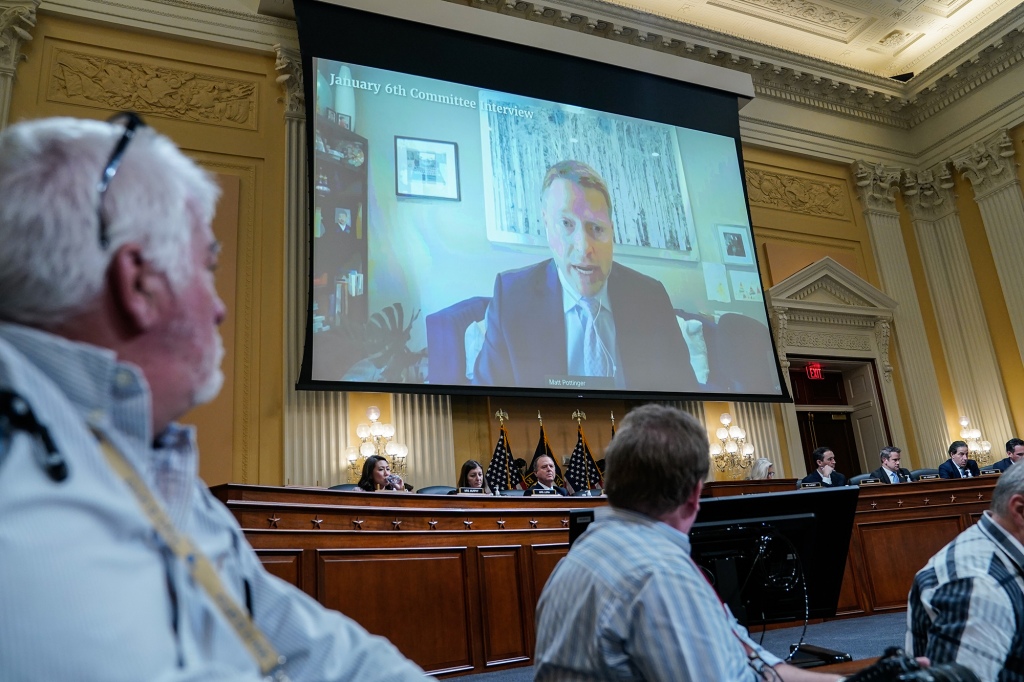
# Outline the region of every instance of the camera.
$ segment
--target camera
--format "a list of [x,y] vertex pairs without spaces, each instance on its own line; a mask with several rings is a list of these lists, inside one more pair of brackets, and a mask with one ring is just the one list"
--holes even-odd
[[969,669],[959,664],[954,663],[933,665],[927,668],[923,667],[913,658],[909,657],[899,647],[889,647],[876,663],[854,675],[846,678],[846,682],[980,682],[979,678]]

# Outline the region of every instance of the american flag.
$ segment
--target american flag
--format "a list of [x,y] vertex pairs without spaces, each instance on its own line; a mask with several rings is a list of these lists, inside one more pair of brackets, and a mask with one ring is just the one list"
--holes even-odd
[[578,440],[571,456],[566,476],[567,482],[577,491],[599,488],[603,487],[603,477],[598,469],[587,444],[581,425],[578,426]]
[[534,464],[539,456],[549,456],[555,463],[555,467],[556,471],[554,485],[560,487],[565,487],[565,482],[557,458],[555,458],[550,447],[543,424],[541,424],[539,438],[537,446],[529,467],[525,480],[527,487],[532,486],[538,482],[534,470]]
[[499,438],[485,475],[486,482],[492,491],[508,490],[517,487],[526,488],[521,472],[515,465],[506,429],[503,425],[500,430]]

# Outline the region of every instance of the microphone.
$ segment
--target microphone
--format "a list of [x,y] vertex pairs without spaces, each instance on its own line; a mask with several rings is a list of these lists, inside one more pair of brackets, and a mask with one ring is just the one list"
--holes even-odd
[[38,421],[29,404],[18,394],[12,391],[0,390],[0,433],[5,432],[22,431],[33,436],[44,446],[42,450],[36,449],[37,461],[54,483],[64,481],[68,475],[67,463],[56,447],[46,427]]

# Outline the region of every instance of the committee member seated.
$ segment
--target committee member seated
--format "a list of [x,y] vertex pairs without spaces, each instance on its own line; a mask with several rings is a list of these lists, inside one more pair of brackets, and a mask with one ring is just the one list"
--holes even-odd
[[661,282],[613,261],[612,199],[605,182],[592,167],[578,161],[564,161],[551,166],[543,181],[541,198],[543,221],[552,258],[535,265],[498,274],[486,313],[486,334],[474,371],[474,383],[481,385],[551,387],[549,380],[586,377],[604,378],[604,382],[587,386],[684,392],[700,390],[669,296]]
[[746,480],[770,480],[774,478],[775,474],[772,462],[766,458],[758,458],[752,465]]
[[994,463],[992,466],[993,469],[1004,472],[1013,464],[1020,460],[1024,455],[1024,440],[1017,438],[1012,438],[1006,442],[1006,451],[1007,457]]
[[888,484],[902,483],[910,481],[910,472],[906,469],[900,467],[901,459],[901,449],[895,446],[887,446],[881,450],[880,455],[881,466],[871,473],[871,477],[878,479],[881,483]]
[[691,557],[688,533],[698,513],[703,482],[709,471],[709,444],[705,427],[680,409],[650,403],[629,412],[605,451],[608,506],[595,510],[595,519],[558,564],[544,587],[536,609],[535,681],[540,682],[567,680],[637,680],[689,682],[781,680],[838,680],[839,676],[816,673],[789,666],[754,642],[717,595]]
[[808,483],[820,483],[822,487],[838,487],[845,486],[847,482],[846,477],[835,470],[835,456],[832,450],[828,447],[818,447],[812,454],[817,466],[816,470],[812,472],[800,482],[801,484]]
[[457,485],[457,489],[466,488],[480,488],[487,494],[492,494],[486,482],[482,465],[477,460],[469,459],[462,466]]
[[959,479],[979,476],[980,472],[977,462],[968,458],[968,445],[963,441],[955,441],[950,444],[948,451],[949,458],[939,466],[938,470],[940,478],[949,479]]
[[218,189],[214,179],[134,115],[110,123],[62,118],[26,121],[0,132],[0,406],[0,423],[0,643],[0,677],[6,682],[61,680],[117,682],[256,681],[268,679],[378,681],[425,679],[391,644],[266,571],[234,518],[199,479],[196,431],[174,421],[195,406],[215,399],[221,387],[224,350],[218,329],[227,312],[213,284],[219,246],[211,226]]
[[566,488],[555,485],[556,469],[555,463],[552,457],[545,455],[539,455],[534,459],[533,468],[533,472],[536,476],[537,482],[528,488],[525,494],[527,496],[531,495],[537,490],[553,490],[559,495],[565,496],[569,494]]
[[373,455],[366,458],[362,470],[361,477],[358,483],[359,488],[367,492],[382,491],[405,491],[406,487],[401,477],[391,472],[389,462],[384,456]]
[[933,664],[958,663],[972,670],[983,681],[1024,682],[1024,527],[1024,467],[1013,466],[1001,476],[993,492],[990,507],[979,520],[937,553],[916,575],[908,600],[908,630],[905,648],[914,655],[928,657]]

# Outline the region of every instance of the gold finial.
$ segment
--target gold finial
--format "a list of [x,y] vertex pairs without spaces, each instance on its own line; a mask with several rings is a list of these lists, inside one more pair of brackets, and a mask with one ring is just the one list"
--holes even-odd
[[575,419],[581,426],[581,421],[587,419],[585,412],[577,409],[572,415],[572,419]]
[[614,428],[615,422],[615,420],[614,411],[611,411],[610,415],[612,427]]
[[509,416],[508,413],[501,409],[498,409],[495,413],[495,418],[499,420],[500,426],[504,426],[504,421],[509,420]]
[[541,414],[541,413],[538,409],[538,421],[541,426],[543,426],[543,422]]

